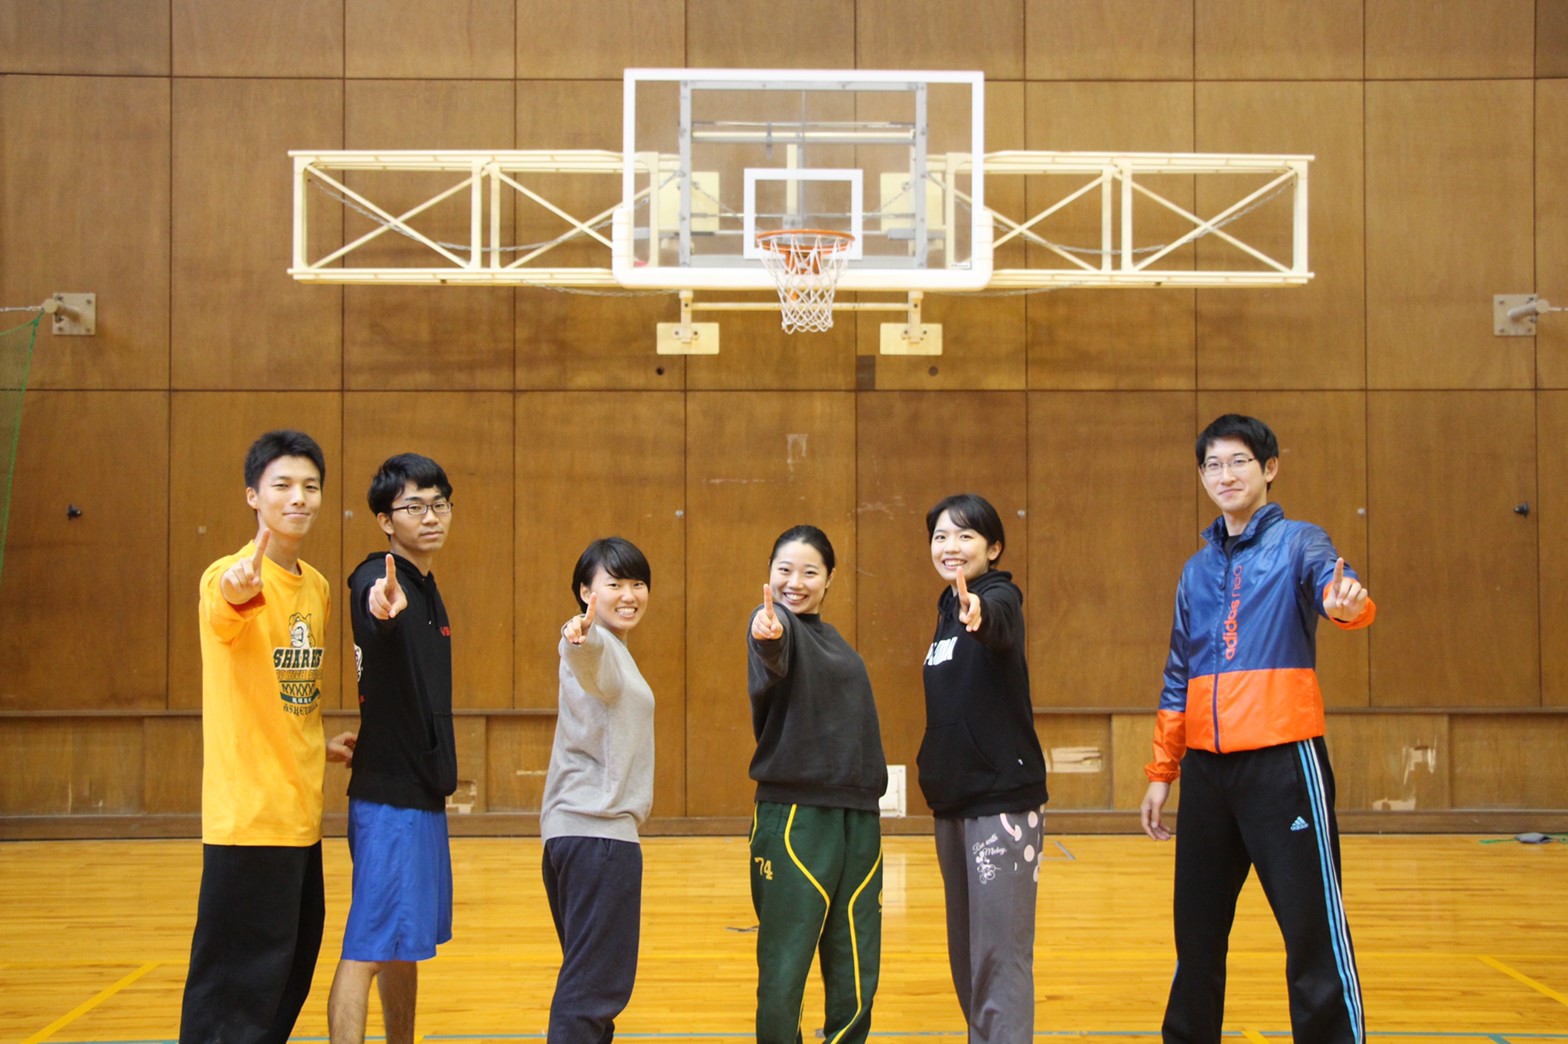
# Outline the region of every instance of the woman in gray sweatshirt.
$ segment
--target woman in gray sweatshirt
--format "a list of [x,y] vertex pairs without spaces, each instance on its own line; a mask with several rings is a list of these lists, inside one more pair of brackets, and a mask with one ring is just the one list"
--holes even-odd
[[564,623],[560,644],[559,711],[540,818],[544,884],[563,955],[548,1023],[548,1044],[595,1042],[613,1035],[614,1020],[631,997],[637,964],[643,863],[637,830],[647,817],[652,801],[654,766],[653,695],[626,646],[626,636],[643,619],[652,578],[646,557],[628,541],[612,536],[594,541],[582,554],[573,573],[572,590],[582,613]]

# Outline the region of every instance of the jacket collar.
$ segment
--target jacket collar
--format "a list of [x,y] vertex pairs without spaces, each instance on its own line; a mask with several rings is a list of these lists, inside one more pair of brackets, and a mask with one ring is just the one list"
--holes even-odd
[[[1251,541],[1264,530],[1284,518],[1283,507],[1276,502],[1268,502],[1255,513],[1242,533],[1237,540],[1237,546]],[[1224,516],[1222,514],[1201,534],[1207,542],[1220,551],[1224,550],[1227,533]]]

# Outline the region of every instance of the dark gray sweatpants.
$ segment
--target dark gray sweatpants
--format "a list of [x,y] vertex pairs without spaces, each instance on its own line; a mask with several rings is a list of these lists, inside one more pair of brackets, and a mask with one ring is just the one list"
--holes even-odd
[[970,818],[936,818],[935,825],[936,852],[944,882],[949,958],[954,986],[968,1026],[970,1044],[1032,1044],[1034,1017],[1033,955],[1036,902],[1043,836],[1043,818],[1039,809]]

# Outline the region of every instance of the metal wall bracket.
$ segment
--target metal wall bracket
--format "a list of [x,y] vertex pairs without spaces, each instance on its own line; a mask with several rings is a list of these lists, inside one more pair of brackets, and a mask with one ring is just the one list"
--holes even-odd
[[676,323],[656,323],[656,353],[662,355],[715,355],[719,353],[720,341],[720,323],[696,323],[692,321],[692,315],[694,292],[688,290],[680,292],[680,321]]
[[96,324],[96,293],[55,293],[45,305],[45,312],[53,315],[52,330],[55,335],[66,336],[94,336]]
[[884,355],[925,355],[934,356],[942,354],[942,328],[940,324],[926,324],[922,322],[923,306],[923,292],[911,291],[908,295],[908,318],[906,323],[880,323],[880,353]]
[[1493,296],[1493,312],[1494,334],[1498,336],[1519,337],[1532,337],[1536,335],[1538,314],[1533,306],[1537,303],[1538,294],[1499,294]]

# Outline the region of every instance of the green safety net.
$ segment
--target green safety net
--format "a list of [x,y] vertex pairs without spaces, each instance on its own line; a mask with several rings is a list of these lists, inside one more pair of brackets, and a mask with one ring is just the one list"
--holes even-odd
[[34,343],[44,313],[40,311],[32,320],[19,326],[0,332],[0,452],[3,456],[3,467],[0,471],[0,578],[3,573],[9,514],[14,473],[22,419],[23,403]]

